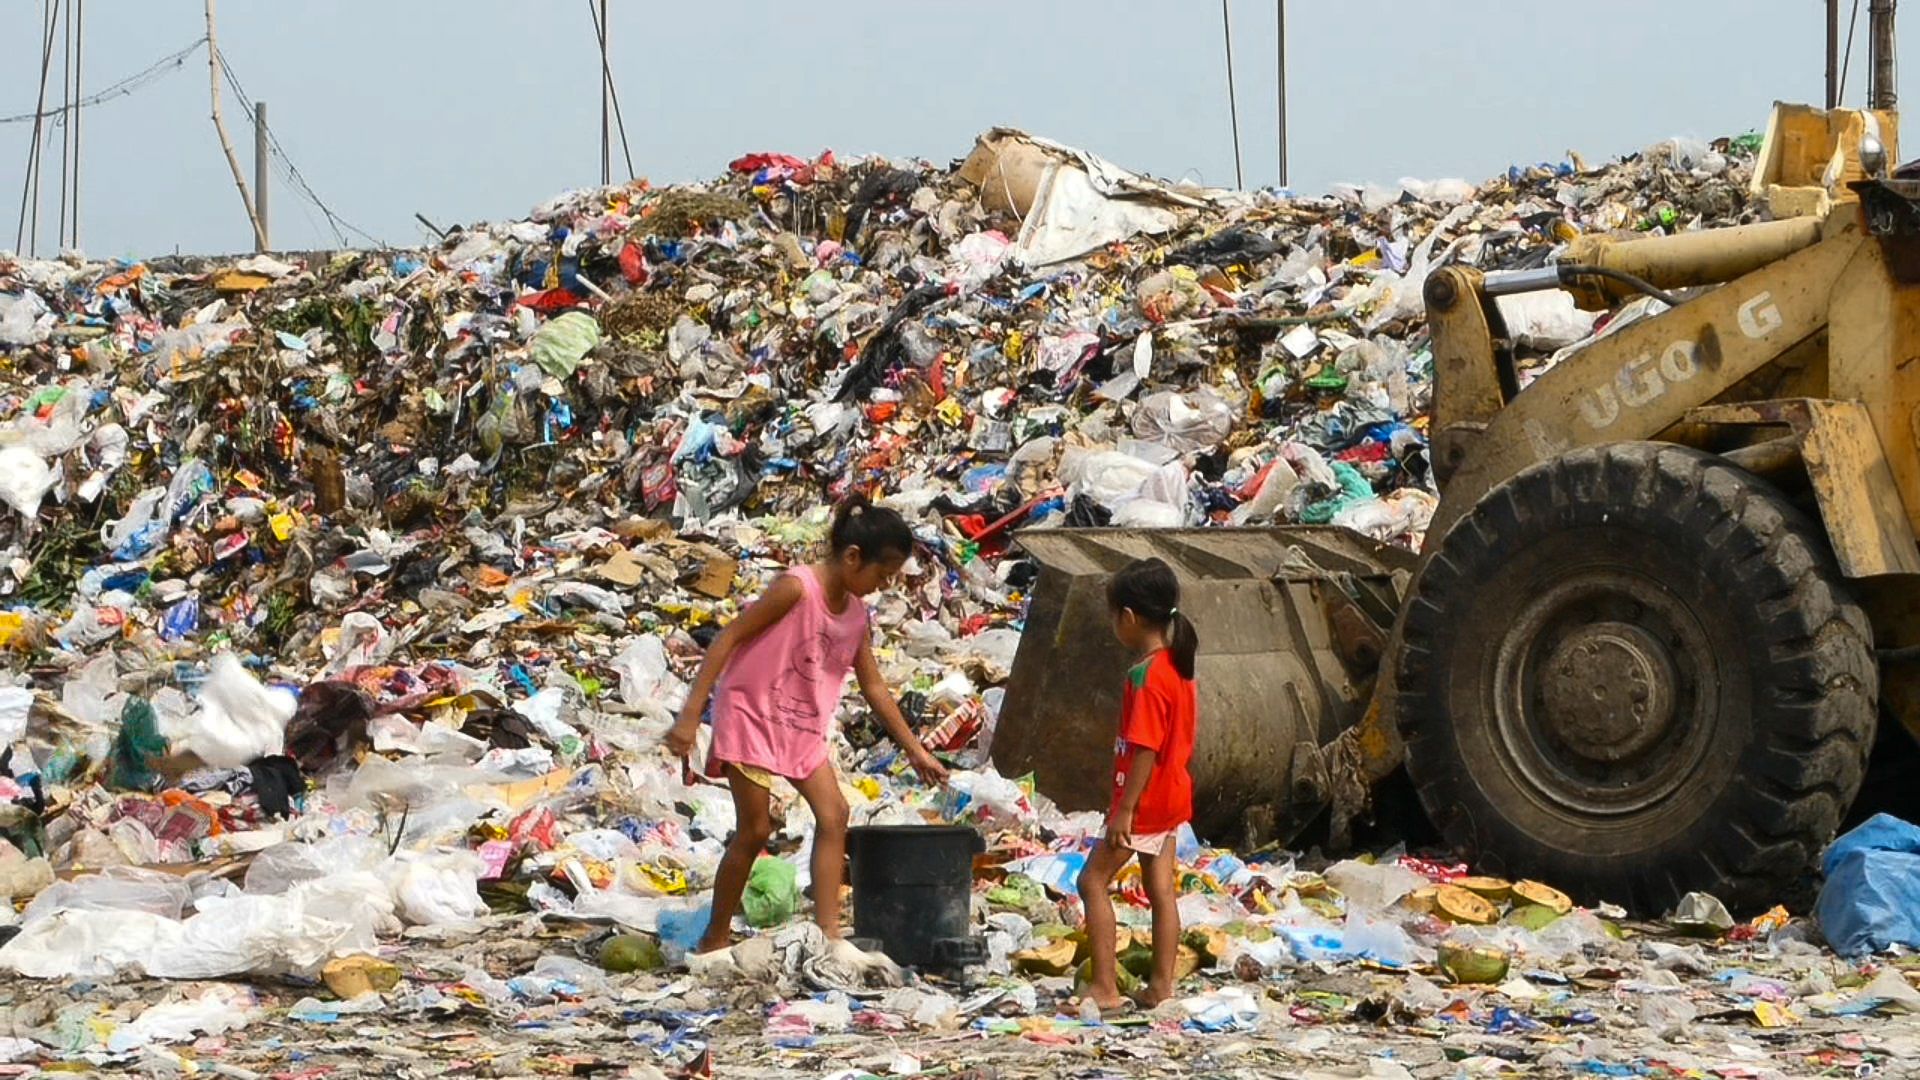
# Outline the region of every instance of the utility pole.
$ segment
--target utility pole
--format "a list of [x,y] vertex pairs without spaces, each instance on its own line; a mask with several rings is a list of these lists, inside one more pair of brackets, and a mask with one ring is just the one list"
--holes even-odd
[[1239,133],[1235,87],[1229,6],[1228,0],[1221,0],[1226,66],[1227,85],[1229,97],[1230,118],[1236,170],[1236,189],[1244,189],[1244,176]]
[[263,252],[270,250],[269,204],[269,147],[267,121],[267,106],[265,101],[256,101],[254,110],[255,160],[254,196],[253,204],[257,226],[257,238],[256,251]]
[[602,81],[600,126],[601,142],[601,183],[603,187],[611,184],[611,134],[609,120],[611,89],[611,80],[608,51],[608,40],[610,36],[610,25],[608,17],[608,0],[599,0],[598,41],[601,58]]
[[68,120],[71,130],[73,157],[72,180],[71,247],[77,250],[80,246],[81,161],[82,76],[84,45],[84,0],[73,0],[72,17],[74,25],[73,72],[73,99],[76,104]]
[[56,250],[65,245],[68,232],[69,196],[71,189],[72,135],[72,120],[77,107],[72,92],[72,74],[74,59],[72,10],[70,6],[64,24],[63,62],[61,72],[62,103],[61,108],[62,133],[61,138],[60,187],[58,198],[58,221]]
[[1840,94],[1839,80],[1840,30],[1839,0],[1826,0],[1826,28],[1825,107],[1830,110],[1838,107]]
[[[1284,189],[1289,185],[1288,148],[1286,17],[1286,0],[1277,0],[1278,116],[1278,140],[1279,186]],[[1833,4],[1837,4],[1839,0],[1828,0]]]
[[253,199],[249,192],[236,154],[223,122],[221,109],[220,80],[221,62],[216,33],[215,0],[204,0],[210,77],[211,115],[222,148],[254,234],[256,251],[266,251],[267,239],[263,224],[256,212]]
[[1870,13],[1870,34],[1871,76],[1869,92],[1869,107],[1873,109],[1894,109],[1897,105],[1895,77],[1897,59],[1895,53],[1895,0],[1871,0]]

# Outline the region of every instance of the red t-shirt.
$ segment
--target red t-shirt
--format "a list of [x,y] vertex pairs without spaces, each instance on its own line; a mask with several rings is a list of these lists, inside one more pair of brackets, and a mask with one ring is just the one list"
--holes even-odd
[[1132,832],[1143,837],[1175,829],[1192,818],[1192,782],[1187,768],[1194,748],[1196,725],[1196,696],[1194,682],[1181,677],[1166,650],[1160,650],[1129,670],[1124,691],[1120,735],[1116,744],[1115,783],[1111,808],[1117,808],[1128,781],[1135,748],[1153,750],[1157,757],[1135,812]]

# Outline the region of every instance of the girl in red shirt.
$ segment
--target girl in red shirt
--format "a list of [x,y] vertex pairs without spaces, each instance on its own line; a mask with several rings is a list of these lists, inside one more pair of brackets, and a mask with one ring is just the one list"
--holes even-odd
[[1188,768],[1195,741],[1196,699],[1193,677],[1198,640],[1191,623],[1179,612],[1179,586],[1171,567],[1157,558],[1129,563],[1110,580],[1107,593],[1115,633],[1122,644],[1143,658],[1128,671],[1116,749],[1115,782],[1105,838],[1094,847],[1078,880],[1092,956],[1091,997],[1103,1011],[1125,1006],[1117,986],[1115,917],[1109,893],[1114,878],[1130,859],[1139,857],[1152,912],[1153,971],[1141,1004],[1151,1007],[1171,998],[1181,929],[1177,910],[1175,833],[1192,817],[1192,784]]

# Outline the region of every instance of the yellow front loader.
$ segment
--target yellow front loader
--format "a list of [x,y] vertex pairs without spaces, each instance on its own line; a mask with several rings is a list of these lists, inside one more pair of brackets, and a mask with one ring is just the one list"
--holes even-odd
[[[1117,679],[1099,593],[1104,576],[1133,556],[1158,553],[1178,569],[1201,637],[1202,741],[1194,766],[1202,832],[1226,843],[1287,839],[1329,809],[1337,838],[1378,784],[1403,767],[1445,843],[1489,871],[1531,876],[1656,913],[1696,888],[1743,907],[1768,902],[1814,862],[1858,794],[1881,712],[1920,732],[1920,184],[1893,173],[1893,115],[1777,106],[1755,187],[1776,221],[1644,240],[1582,237],[1541,270],[1484,273],[1461,265],[1436,270],[1425,287],[1435,366],[1430,450],[1442,501],[1417,561],[1326,530],[1038,532],[1023,538],[1042,568],[996,738],[994,759],[1003,772],[1036,772],[1042,789],[1068,808],[1104,807]],[[1523,388],[1495,297],[1545,288],[1571,289],[1583,306],[1605,308],[1645,296],[1644,314],[1574,352]]]

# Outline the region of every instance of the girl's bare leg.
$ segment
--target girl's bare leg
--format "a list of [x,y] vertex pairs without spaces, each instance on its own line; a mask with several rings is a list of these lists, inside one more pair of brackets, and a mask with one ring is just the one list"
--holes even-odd
[[1091,953],[1092,976],[1088,994],[1103,1011],[1121,1007],[1126,1002],[1118,990],[1116,952],[1117,938],[1115,914],[1109,894],[1114,878],[1133,855],[1130,851],[1112,848],[1103,839],[1089,854],[1077,883],[1085,914],[1085,927]]
[[1144,881],[1151,905],[1153,970],[1142,1003],[1148,1007],[1155,1006],[1173,997],[1181,930],[1176,883],[1177,856],[1174,844],[1170,838],[1160,854],[1150,858],[1142,856]]
[[814,813],[815,825],[811,862],[811,874],[816,920],[829,940],[841,937],[841,889],[843,882],[850,809],[840,790],[838,777],[830,764],[823,764],[812,774],[794,785]]
[[736,827],[716,874],[709,925],[695,951],[702,954],[728,948],[731,941],[731,923],[738,910],[753,864],[764,850],[773,832],[769,791],[729,766],[726,772],[736,811]]

